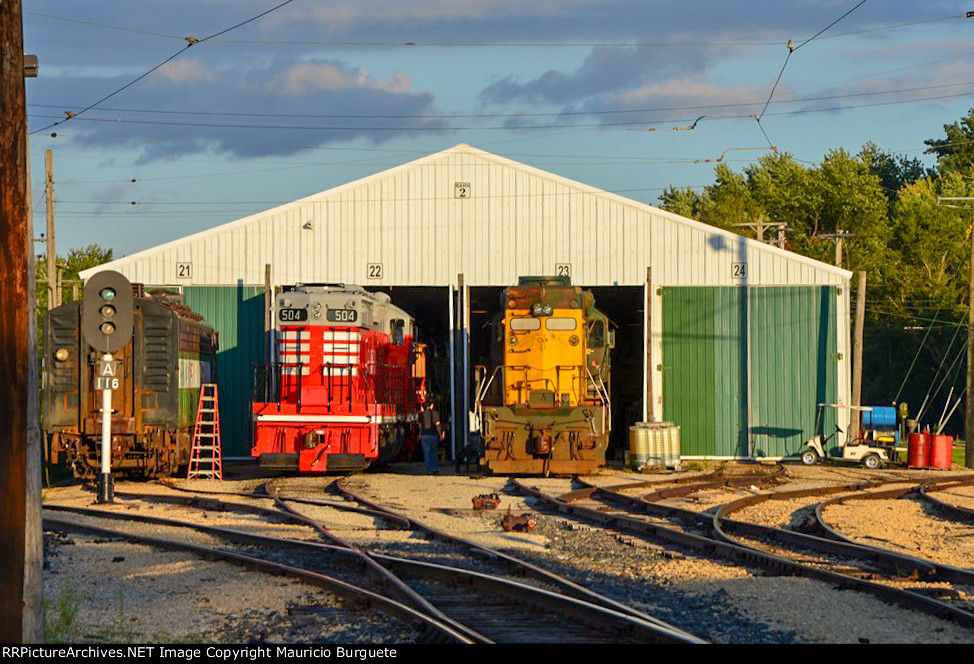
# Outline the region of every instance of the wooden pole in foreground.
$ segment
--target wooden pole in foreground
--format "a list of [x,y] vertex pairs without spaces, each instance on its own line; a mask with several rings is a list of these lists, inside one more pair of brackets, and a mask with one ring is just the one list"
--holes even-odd
[[45,151],[46,231],[46,265],[48,300],[47,307],[48,311],[60,305],[60,293],[58,287],[56,260],[55,227],[54,208],[55,208],[53,178],[53,151],[49,149]]
[[35,639],[36,619],[25,612],[25,578],[29,575],[27,557],[27,463],[29,416],[28,402],[36,387],[29,384],[29,363],[36,362],[36,356],[30,357],[29,337],[30,323],[28,280],[30,265],[27,248],[32,246],[27,214],[26,149],[26,120],[22,15],[20,0],[1,0],[0,5],[0,239],[0,318],[0,474],[0,558],[3,562],[0,577],[0,642],[13,644]]

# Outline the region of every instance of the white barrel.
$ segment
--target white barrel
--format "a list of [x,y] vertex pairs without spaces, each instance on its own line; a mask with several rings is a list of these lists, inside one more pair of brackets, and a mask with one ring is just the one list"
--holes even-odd
[[668,468],[679,469],[681,464],[681,448],[680,435],[681,427],[672,423],[666,423],[669,425],[665,429],[665,439],[663,455],[663,465]]
[[[670,467],[679,465],[679,427],[675,427],[672,422],[638,422],[630,428],[630,458],[632,463],[637,466],[651,466]],[[674,427],[676,439],[672,440],[674,433]]]

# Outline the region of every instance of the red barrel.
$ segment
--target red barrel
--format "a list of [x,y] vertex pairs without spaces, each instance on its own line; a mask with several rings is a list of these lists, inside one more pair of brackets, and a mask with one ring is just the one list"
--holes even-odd
[[930,451],[930,466],[934,468],[943,469],[950,469],[952,465],[952,457],[953,437],[949,435],[934,435],[931,440]]
[[912,468],[924,468],[930,466],[930,436],[929,432],[914,432],[909,435],[908,448],[908,466]]

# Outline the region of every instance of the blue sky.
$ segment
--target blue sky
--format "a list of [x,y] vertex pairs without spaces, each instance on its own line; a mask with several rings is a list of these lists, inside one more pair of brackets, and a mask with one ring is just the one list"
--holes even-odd
[[[40,74],[27,82],[36,233],[44,227],[44,150],[54,150],[58,252],[96,242],[124,255],[342,184],[462,142],[653,205],[668,185],[700,187],[712,183],[716,158],[739,170],[773,146],[815,164],[834,147],[856,152],[869,140],[890,151],[924,159],[923,144],[974,107],[974,20],[964,16],[974,5],[942,0],[822,0],[699,0],[691,4],[648,0],[420,0],[408,3],[367,0],[296,0],[228,32],[220,33],[276,7],[283,0],[106,1],[23,0],[25,51],[39,56]],[[855,7],[853,11],[815,39],[805,42]]]

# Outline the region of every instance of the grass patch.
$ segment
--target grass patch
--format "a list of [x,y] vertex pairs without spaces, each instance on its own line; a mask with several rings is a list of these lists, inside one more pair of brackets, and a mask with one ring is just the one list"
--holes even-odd
[[83,595],[75,586],[66,582],[61,588],[58,596],[52,600],[44,600],[44,621],[45,643],[69,643],[77,640],[78,632],[77,617],[84,599]]

